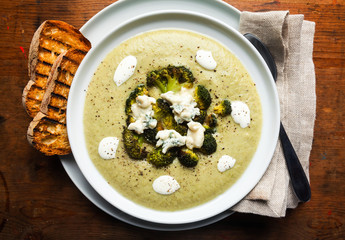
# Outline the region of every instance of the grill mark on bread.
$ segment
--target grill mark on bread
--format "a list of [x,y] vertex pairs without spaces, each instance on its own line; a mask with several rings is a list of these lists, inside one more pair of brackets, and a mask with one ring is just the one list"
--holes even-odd
[[67,68],[69,69],[65,69],[65,67],[59,67],[58,71],[59,70],[61,72],[62,72],[66,74],[70,74],[73,78],[74,76],[74,75],[78,67],[77,65],[73,63],[74,66],[71,66]]
[[71,73],[67,71],[59,69],[60,70],[59,75],[56,80],[58,81],[58,82],[70,87],[74,78],[74,74]]
[[39,48],[38,59],[42,61],[49,62],[51,64],[53,64],[56,59],[57,58],[59,54],[56,52],[52,51],[49,49],[45,48],[41,46],[39,46]]
[[31,80],[35,81],[35,76],[37,73],[41,75],[44,75],[49,76],[49,71],[50,73],[51,67],[53,65],[49,64],[45,64],[44,62],[37,60],[37,64],[35,69],[34,70],[34,75],[32,79]]
[[[50,123],[53,124],[57,124],[65,126],[66,125],[55,120],[48,117],[44,117],[40,120],[43,122],[45,121]],[[40,130],[36,128],[35,130],[34,128],[34,131],[38,131]]]
[[65,83],[58,80],[55,80],[56,84],[63,86],[61,87],[65,87],[69,89],[70,89],[71,86],[66,84]]
[[79,66],[80,63],[70,58],[66,57],[66,61],[67,60],[73,63],[74,64]]
[[[85,54],[91,47],[91,45],[89,41],[81,34],[79,30],[72,26],[63,22],[51,20],[52,21],[46,21],[46,23],[47,27],[43,29],[42,34],[44,36],[49,36],[53,39],[57,41],[61,41],[60,38],[61,38],[65,41],[62,41],[68,45],[71,45],[67,43],[70,41],[74,42],[78,46],[78,45],[83,46]],[[75,48],[77,46],[70,46]],[[80,48],[77,47],[78,50]]]
[[59,80],[55,80],[56,83],[55,88],[53,92],[57,94],[66,98],[67,99],[69,94],[70,86],[58,81]]
[[53,64],[49,63],[50,62],[43,61],[39,59],[38,58],[38,63],[40,63],[44,65],[52,67]]
[[50,51],[51,52],[53,52],[58,55],[62,53],[67,51],[70,47],[66,46],[63,42],[57,41],[51,38],[45,36],[41,36],[39,40],[39,48],[46,49]]
[[37,73],[36,76],[34,85],[43,89],[45,89],[48,79],[48,76],[40,74]]
[[[58,29],[63,31],[67,33],[68,34],[69,33],[65,28],[61,27],[56,23],[54,21],[50,21],[49,24],[58,28]],[[71,28],[73,29],[69,29],[75,32],[76,34],[80,33],[79,30],[78,30],[74,28]]]
[[[45,48],[41,46],[40,45],[40,50],[48,54],[53,54],[57,57],[56,58],[62,53],[55,52],[50,49]],[[88,53],[80,49],[78,49],[74,47],[68,46],[68,50],[69,49],[73,48],[76,51],[80,53],[78,54],[85,55]],[[66,56],[65,55],[65,59],[66,59],[78,65],[79,65],[79,62],[74,60],[75,59],[70,58]]]
[[53,92],[51,93],[53,97],[59,98],[65,100],[67,100],[67,98],[59,94]]
[[72,75],[73,78],[79,66],[80,65],[72,61],[69,61],[67,58],[63,60],[65,61],[60,65],[58,69],[61,72],[65,72],[63,73],[68,74]]
[[48,78],[48,75],[42,74],[38,72],[36,72],[36,78],[38,76],[44,78]]
[[64,124],[66,124],[66,114],[65,116],[66,111],[60,108],[55,107],[50,105],[48,105],[46,116],[48,118],[57,122]]
[[62,70],[59,66],[59,71],[63,72],[65,74],[70,74],[73,78],[75,74],[70,71],[63,69]]
[[[49,103],[48,108],[49,110],[63,114],[66,112],[66,108],[57,107],[50,104]],[[57,120],[56,120],[56,121],[60,122]]]
[[[77,46],[71,46],[71,45],[54,38],[48,35],[44,35],[40,37],[40,41],[43,43],[39,46],[45,49],[49,50],[52,52],[57,53],[57,55],[61,54],[63,52],[68,50],[72,48],[76,49],[85,54],[88,52],[86,51],[85,51]],[[54,43],[56,44],[52,44],[57,47],[55,47],[52,49],[48,49],[47,47],[43,47],[45,46],[45,41],[55,42]],[[52,45],[51,43],[49,44]],[[55,52],[54,50],[55,48]]]
[[40,50],[44,51],[42,52],[46,52],[52,54],[54,54],[57,58],[59,54],[60,53],[54,52],[51,50],[44,47],[40,46]]
[[[54,62],[58,55],[60,54],[49,49],[42,47],[40,47],[40,50],[44,53],[50,54],[51,56],[53,53],[55,57]],[[79,62],[78,62],[73,59],[66,57],[66,59],[72,62],[77,65],[79,65]],[[83,51],[79,49],[74,48],[75,50],[80,52],[80,54],[86,55],[87,52]],[[52,63],[45,61],[43,61],[39,59],[39,61],[52,65],[53,63],[52,61]],[[73,47],[69,47],[69,49],[71,48]]]
[[65,110],[67,106],[67,99],[65,97],[52,93],[51,99],[49,104],[48,107],[51,106],[55,108],[61,109],[65,111]]
[[41,101],[43,98],[43,97],[45,90],[42,88],[36,85],[33,85],[31,88],[30,92],[28,93],[27,98]]

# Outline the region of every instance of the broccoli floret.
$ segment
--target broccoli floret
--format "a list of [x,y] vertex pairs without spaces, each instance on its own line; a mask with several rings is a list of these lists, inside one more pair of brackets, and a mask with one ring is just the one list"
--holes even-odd
[[198,122],[202,124],[204,123],[206,117],[207,111],[205,110],[200,110],[200,115],[195,116],[193,120],[193,121]]
[[173,161],[176,157],[177,153],[176,149],[171,149],[164,154],[161,147],[160,147],[152,150],[147,156],[147,161],[156,167],[162,167],[167,166],[173,162]]
[[219,115],[224,117],[225,116],[230,115],[232,110],[231,108],[231,104],[229,100],[226,99],[222,101],[214,107],[214,112]]
[[179,150],[178,158],[181,164],[186,167],[195,167],[197,164],[199,160],[199,158],[197,154],[194,151],[187,148],[183,148]]
[[203,127],[205,128],[205,133],[215,133],[216,131],[217,122],[217,118],[215,114],[213,113],[212,113],[208,115],[207,116],[204,123]]
[[125,113],[128,115],[132,113],[131,107],[135,102],[136,104],[136,98],[141,95],[148,95],[148,91],[144,84],[139,84],[130,94],[126,101],[125,108]]
[[149,129],[145,129],[143,135],[144,139],[149,143],[153,145],[156,145],[157,139],[156,140],[156,135],[158,131],[157,128],[150,129],[149,127]]
[[217,125],[217,118],[215,114],[213,113],[212,113],[208,115],[205,120],[205,125],[206,125],[211,128],[215,128]]
[[161,98],[160,98],[158,99],[157,99],[155,104],[152,105],[152,107],[154,111],[154,118],[158,120],[158,121],[165,117],[167,115],[171,115],[173,114],[171,110],[170,106],[168,102]]
[[182,135],[186,135],[188,130],[188,126],[185,123],[179,124],[175,121],[174,117],[172,114],[168,114],[162,118],[157,122],[157,130],[174,130],[178,132],[178,133]]
[[124,127],[123,134],[123,140],[125,149],[127,153],[131,158],[136,159],[143,159],[147,156],[147,152],[145,147],[143,145],[144,139],[142,135],[137,134],[133,131],[129,130],[128,128]]
[[203,144],[201,148],[198,149],[200,152],[206,155],[209,155],[215,152],[217,148],[217,144],[216,140],[212,135],[211,133],[205,133],[204,138]]
[[162,99],[157,99],[156,104],[153,105],[154,115],[154,117],[157,121],[157,129],[160,130],[169,129],[173,129],[175,130],[182,135],[186,135],[188,130],[188,128],[186,124],[178,124],[174,118],[174,114],[172,112],[170,106],[168,102]]
[[134,123],[136,121],[134,117],[132,115],[128,115],[127,120],[126,118],[126,123],[128,127],[131,123]]
[[160,91],[164,93],[169,91],[173,91],[175,92],[180,90],[182,86],[187,88],[191,88],[195,79],[191,71],[183,66],[176,66],[168,65],[170,66],[161,69],[152,71],[147,74],[147,86],[150,87],[157,86],[160,90]]
[[208,109],[210,105],[212,100],[211,101],[211,96],[208,90],[203,85],[199,85],[195,88],[194,93],[194,97],[196,104],[197,102],[197,107],[202,110],[206,110]]
[[177,131],[177,132],[183,136],[187,134],[188,128],[188,127],[185,123],[179,124],[175,121],[174,116],[166,116],[162,121],[165,128],[165,129],[169,129]]

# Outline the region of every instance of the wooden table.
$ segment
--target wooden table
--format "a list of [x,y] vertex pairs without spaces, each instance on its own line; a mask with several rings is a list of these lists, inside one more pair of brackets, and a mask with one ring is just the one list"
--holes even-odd
[[314,60],[316,71],[317,115],[315,126],[313,147],[310,158],[310,171],[312,198],[310,202],[301,205],[295,210],[288,210],[285,218],[278,219],[248,214],[236,214],[209,226],[194,230],[167,233],[142,229],[124,223],[106,214],[90,202],[77,188],[69,178],[57,157],[45,157],[30,146],[26,139],[26,131],[30,121],[21,104],[22,91],[28,80],[27,73],[27,54],[32,36],[37,27],[46,19],[56,19],[65,21],[79,28],[96,13],[114,1],[107,0],[72,0],[68,1],[54,0],[50,1],[30,0],[15,1],[3,0],[1,10],[0,45],[1,49],[0,64],[0,163],[0,239],[181,239],[341,239],[345,239],[345,153],[344,142],[345,130],[344,126],[345,110],[345,0],[271,0],[226,0],[240,10],[254,11],[289,10],[293,14],[304,14],[306,20],[315,21],[316,25],[314,52]]

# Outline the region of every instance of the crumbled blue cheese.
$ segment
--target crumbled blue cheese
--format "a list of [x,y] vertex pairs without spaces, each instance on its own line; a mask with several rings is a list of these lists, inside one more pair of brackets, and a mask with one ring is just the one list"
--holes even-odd
[[156,99],[152,97],[148,97],[147,95],[141,95],[136,98],[136,103],[135,103],[131,106],[132,114],[133,112],[133,117],[136,121],[133,123],[129,124],[128,128],[129,130],[133,130],[137,133],[139,134],[143,133],[145,129],[151,129],[155,128],[157,124],[157,120],[153,118],[154,112],[152,108],[152,104],[156,103]]
[[202,144],[203,146],[205,128],[198,122],[197,122],[192,121],[187,124],[188,128],[188,130],[186,140],[186,144],[187,148],[191,149],[196,148],[201,148]]
[[219,160],[217,166],[219,172],[224,172],[229,169],[233,167],[236,161],[235,159],[230,156],[226,155],[223,155]]
[[175,147],[179,147],[185,145],[186,141],[186,136],[182,136],[177,132],[174,130],[160,130],[156,135],[156,139],[158,139],[156,146],[158,147],[162,146],[162,151],[164,154],[171,148]]
[[197,103],[194,100],[193,95],[194,89],[189,89],[182,87],[180,91],[176,93],[169,91],[165,93],[161,94],[161,97],[169,102],[170,102],[172,110],[174,114],[174,118],[177,123],[182,123],[185,121],[189,122],[193,120],[195,116],[200,115],[200,109],[196,107]]
[[244,102],[240,101],[232,101],[231,104],[231,108],[232,110],[231,115],[234,121],[238,124],[240,124],[241,127],[244,128],[248,127],[250,123],[250,110],[249,108]]
[[179,189],[180,187],[179,183],[172,177],[168,175],[163,175],[154,180],[153,185],[152,185],[155,192],[156,192],[163,195],[168,195],[173,193]]
[[104,138],[100,141],[98,149],[98,152],[101,158],[106,159],[111,159],[115,158],[117,149],[119,143],[119,139],[115,137],[107,137],[105,138]]

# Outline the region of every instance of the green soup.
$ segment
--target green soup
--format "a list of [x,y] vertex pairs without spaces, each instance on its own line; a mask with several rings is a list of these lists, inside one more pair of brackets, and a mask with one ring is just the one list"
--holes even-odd
[[[127,198],[141,205],[158,210],[172,211],[184,209],[199,205],[212,199],[224,192],[235,183],[247,167],[255,153],[260,138],[262,122],[262,113],[260,100],[254,83],[246,70],[238,59],[223,45],[211,38],[192,32],[180,30],[158,30],[138,35],[122,43],[108,54],[96,71],[88,88],[84,112],[84,128],[87,146],[90,157],[99,171],[111,186]],[[122,130],[126,125],[125,102],[129,94],[137,85],[146,81],[146,72],[170,65],[184,65],[192,71],[196,79],[195,85],[202,84],[208,88],[212,97],[212,104],[207,112],[211,112],[215,104],[226,98],[232,101],[237,100],[245,102],[249,107],[251,114],[251,121],[249,127],[242,128],[234,122],[231,116],[218,117],[217,132],[214,136],[218,145],[216,152],[208,156],[200,154],[199,164],[194,168],[185,168],[176,160],[166,168],[156,168],[144,160],[134,160],[130,159],[124,149],[122,141]],[[130,79],[118,87],[112,80],[117,66],[127,55],[134,55],[138,61],[135,72]],[[171,195],[162,195],[155,192],[152,187],[153,180],[163,175],[170,175],[178,181],[181,188]],[[107,136],[114,136],[120,139],[115,159],[107,160],[102,159],[98,153],[98,146],[100,141]],[[207,70],[201,67],[195,60],[196,52],[201,49],[211,51],[217,65],[216,70]],[[236,159],[236,163],[234,167],[222,173],[217,170],[217,162],[224,155],[228,155]],[[158,92],[151,92],[154,97]]]

